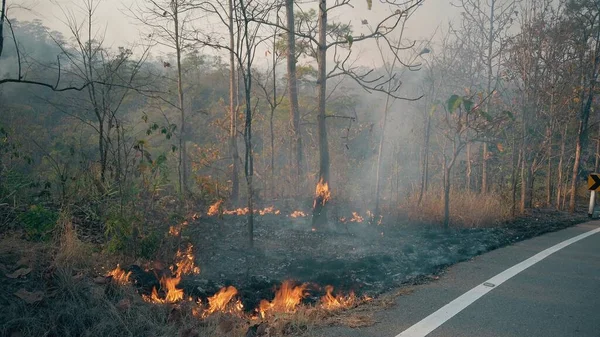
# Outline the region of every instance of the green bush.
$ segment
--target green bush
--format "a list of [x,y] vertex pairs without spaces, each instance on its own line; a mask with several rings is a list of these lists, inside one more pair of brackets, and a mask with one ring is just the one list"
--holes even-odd
[[105,235],[107,238],[107,250],[112,253],[119,252],[126,252],[131,246],[133,235],[133,223],[138,220],[133,216],[129,216],[121,215],[117,213],[109,214],[105,222],[106,226]]
[[26,235],[29,240],[44,241],[49,239],[56,225],[58,218],[58,213],[48,209],[41,205],[32,205],[27,212],[21,214],[17,219],[24,224]]
[[160,244],[160,239],[158,235],[154,232],[150,233],[150,234],[143,237],[140,242],[140,253],[141,257],[148,259],[154,258],[156,253],[159,248]]

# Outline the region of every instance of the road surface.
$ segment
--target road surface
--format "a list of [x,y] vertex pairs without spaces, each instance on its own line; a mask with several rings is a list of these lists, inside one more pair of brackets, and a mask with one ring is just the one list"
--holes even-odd
[[[498,249],[452,267],[437,281],[416,287],[413,293],[397,298],[395,307],[376,313],[375,318],[378,323],[371,327],[356,329],[341,327],[325,328],[310,334],[315,337],[376,337],[418,336],[442,337],[477,336],[503,337],[507,336],[542,337],[600,337],[600,232],[600,221],[593,221],[563,230],[520,242],[510,246]],[[501,284],[481,285],[490,279],[508,276]],[[486,293],[475,295],[483,287],[489,288]],[[563,248],[566,240],[578,240]],[[584,233],[588,233],[585,238],[576,238]],[[515,272],[516,265],[522,269]]]

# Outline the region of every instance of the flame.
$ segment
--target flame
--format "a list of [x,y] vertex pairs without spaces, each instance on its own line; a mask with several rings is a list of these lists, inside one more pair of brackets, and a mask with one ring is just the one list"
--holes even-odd
[[158,293],[158,290],[154,287],[150,296],[142,295],[144,300],[148,302],[159,303],[175,303],[183,299],[184,293],[183,289],[175,288],[181,280],[181,276],[178,276],[171,278],[164,276],[160,279],[161,289],[164,290],[166,294],[165,298],[161,298]]
[[249,213],[249,208],[247,207],[245,208],[239,208],[234,210],[228,211],[223,211],[223,214],[230,215],[245,215]]
[[222,211],[222,205],[223,201],[224,200],[220,199],[210,206],[207,213],[208,216],[212,216],[219,215]]
[[172,236],[179,236],[179,235],[181,232],[181,228],[177,226],[170,226],[169,230],[169,234]]
[[268,312],[283,312],[287,313],[294,312],[297,306],[300,304],[301,300],[307,296],[306,289],[308,284],[303,284],[298,286],[294,286],[293,282],[289,280],[285,280],[282,284],[279,290],[275,294],[274,299],[270,302],[266,300],[261,300],[258,310],[262,318],[264,318]]
[[318,183],[316,187],[316,194],[315,203],[312,207],[316,207],[317,199],[318,201],[319,199],[323,206],[324,206],[331,196],[331,191],[330,193],[328,182],[324,182],[322,177]]
[[346,296],[339,294],[337,296],[333,296],[333,291],[334,287],[329,284],[326,288],[326,294],[321,299],[321,307],[328,310],[334,310],[351,307],[357,304],[358,300],[354,292],[350,292],[350,294]]
[[131,271],[127,272],[121,268],[119,264],[118,264],[116,268],[108,273],[107,277],[112,277],[113,279],[117,284],[124,285],[129,283],[129,278],[131,275]]
[[267,207],[262,210],[259,210],[257,211],[261,216],[267,214],[276,214],[276,215],[280,214],[280,211],[275,209],[274,206],[269,206],[271,207]]
[[175,266],[171,266],[172,273],[176,266],[176,274],[179,278],[181,275],[192,274],[200,274],[200,268],[194,265],[193,245],[189,243],[185,252],[183,252],[180,250],[177,251],[175,261],[176,259]]
[[306,214],[304,212],[297,210],[293,212],[290,215],[290,217],[295,218],[302,217],[306,217]]
[[240,300],[238,299],[232,302],[233,298],[237,295],[238,292],[236,288],[231,286],[221,288],[214,296],[208,298],[208,302],[209,306],[207,310],[201,316],[205,317],[216,312],[227,312],[229,313],[240,312],[243,310],[243,306]]
[[353,222],[363,222],[364,220],[365,219],[356,212],[352,212],[353,217],[348,221]]

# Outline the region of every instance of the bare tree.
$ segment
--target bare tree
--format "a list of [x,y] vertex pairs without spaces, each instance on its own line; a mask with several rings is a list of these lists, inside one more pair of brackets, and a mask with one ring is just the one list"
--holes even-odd
[[[464,8],[462,26],[474,26],[475,30],[479,34],[470,34],[464,37],[470,39],[469,44],[474,44],[479,50],[481,61],[485,68],[486,91],[486,95],[490,95],[495,89],[499,80],[498,74],[500,70],[500,58],[505,48],[504,40],[506,33],[513,21],[516,0],[461,0],[460,6],[463,10]],[[489,157],[488,144],[484,136],[482,148],[482,158],[481,189],[482,193],[487,193],[489,189],[487,162]],[[492,111],[492,106],[487,106],[486,111]],[[491,100],[488,100],[487,104],[491,104]]]
[[[185,200],[185,196],[189,191],[188,180],[189,169],[188,156],[186,148],[187,137],[186,132],[187,127],[181,62],[182,56],[192,46],[191,42],[193,30],[192,23],[197,19],[196,14],[198,7],[194,0],[143,0],[141,5],[129,11],[131,15],[141,23],[149,28],[151,32],[148,36],[157,44],[166,47],[175,52],[177,79],[177,102],[176,106],[179,111],[180,121],[178,143],[178,187],[181,198]],[[165,62],[164,67],[170,67],[170,63]]]

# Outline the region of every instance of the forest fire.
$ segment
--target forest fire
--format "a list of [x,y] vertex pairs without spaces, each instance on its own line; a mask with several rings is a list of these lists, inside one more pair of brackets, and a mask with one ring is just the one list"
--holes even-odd
[[295,218],[301,217],[305,217],[307,216],[306,213],[303,212],[298,210],[293,211],[290,215],[290,217]]
[[359,301],[354,292],[350,292],[350,294],[345,296],[341,294],[334,296],[333,294],[334,286],[329,285],[325,288],[327,293],[321,299],[321,307],[328,310],[334,310],[352,307],[352,306],[356,305]]
[[180,283],[181,279],[179,276],[171,278],[164,276],[160,279],[161,288],[165,293],[165,297],[163,298],[160,297],[157,289],[154,287],[150,296],[142,295],[143,299],[148,302],[155,303],[175,303],[183,299],[184,292],[183,289],[178,289],[176,286]]
[[330,198],[331,194],[328,183],[323,181],[322,177],[316,187],[315,202],[314,206],[312,207],[317,207],[317,202],[324,206]]
[[340,220],[340,222],[344,223],[351,222],[358,222],[362,223],[364,220],[364,218],[357,212],[352,212],[352,218],[341,217]]
[[121,268],[120,269],[120,265],[116,265],[118,266],[113,270],[108,273],[107,277],[112,277],[112,278],[117,284],[124,285],[129,283],[129,279],[131,275],[131,272],[127,272]]
[[220,215],[222,212],[222,205],[223,201],[224,200],[220,199],[219,200],[210,206],[207,213],[208,216],[213,216]]
[[236,288],[231,286],[221,288],[214,296],[208,298],[208,304],[209,306],[207,310],[203,312],[201,316],[205,317],[212,314],[216,312],[239,313],[243,311],[243,305],[239,299],[232,301],[238,292]]
[[296,308],[307,295],[306,290],[308,284],[303,284],[298,286],[294,286],[293,282],[289,280],[285,280],[282,284],[279,290],[275,294],[273,301],[261,300],[259,305],[258,312],[263,319],[269,312],[288,313],[295,312]]
[[200,268],[194,265],[193,244],[188,244],[185,252],[178,250],[176,254],[176,260],[175,265],[170,267],[171,271],[175,273],[179,276],[187,274],[200,274]]

